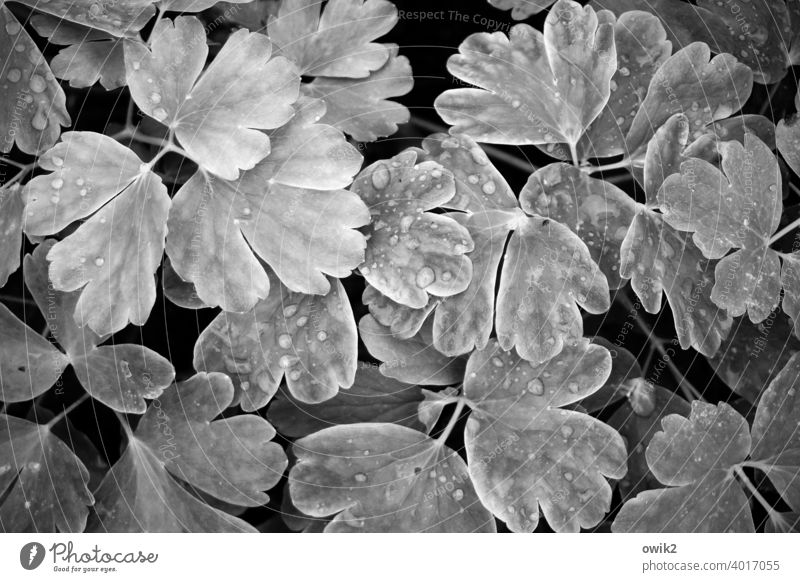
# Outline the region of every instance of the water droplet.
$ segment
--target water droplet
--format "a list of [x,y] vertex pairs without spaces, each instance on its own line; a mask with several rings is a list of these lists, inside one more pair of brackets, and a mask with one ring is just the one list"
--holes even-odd
[[503,367],[503,360],[498,357],[493,357],[491,360],[493,365],[496,367]]
[[450,271],[446,271],[442,273],[441,278],[443,281],[448,282],[453,279],[453,275]]
[[453,493],[452,498],[456,501],[460,501],[463,499],[464,495],[463,490],[459,489],[456,489]]
[[560,428],[560,432],[562,436],[566,439],[572,436],[573,432],[573,429],[569,426],[565,425]]
[[21,76],[21,72],[19,69],[13,68],[8,71],[7,75],[7,79],[11,82],[17,82],[20,80]]
[[621,76],[626,77],[630,75],[630,70],[626,67],[623,66],[618,69],[618,73],[619,72]]
[[85,182],[83,178],[78,178],[77,180],[76,178],[75,184],[80,187],[84,185]]
[[100,267],[103,266],[104,262],[104,259],[101,257],[97,257],[94,262],[96,266]]
[[158,92],[154,92],[150,94],[150,101],[154,103],[154,104],[158,104],[160,103],[162,99],[161,94],[157,93]]
[[281,348],[285,349],[289,349],[292,345],[292,339],[290,335],[286,334],[281,334],[278,339],[278,343]]
[[327,340],[328,336],[328,334],[324,331],[319,331],[316,336],[318,341],[323,342]]
[[289,378],[291,381],[295,381],[295,382],[299,380],[301,376],[301,371],[296,369],[292,370],[289,374]]
[[44,104],[40,103],[34,116],[31,121],[31,124],[34,129],[38,131],[43,131],[47,127],[48,123],[48,119],[46,115],[46,108]]
[[568,390],[572,393],[577,393],[578,391],[578,385],[577,383],[573,381],[574,382],[569,382],[568,386]]
[[166,119],[168,115],[167,111],[163,108],[161,107],[157,107],[153,112],[153,116],[156,120],[161,121],[165,120]]
[[298,308],[297,305],[289,305],[284,308],[283,313],[286,318],[292,317],[296,313]]
[[285,369],[290,368],[300,360],[296,356],[290,355],[282,355],[278,363],[280,368]]
[[21,25],[15,21],[10,21],[5,25],[5,29],[8,35],[17,35],[21,29]]
[[467,177],[467,181],[471,184],[477,184],[479,181],[479,176],[475,174],[472,174]]
[[55,156],[54,155],[51,159],[52,164],[57,167],[62,167],[64,162],[62,158]]
[[41,75],[35,74],[31,76],[29,83],[30,89],[35,93],[41,93],[45,91],[47,85],[45,80]]
[[406,233],[408,232],[414,220],[414,216],[406,215],[401,218],[400,222],[400,226],[401,232]]
[[372,173],[371,180],[374,188],[381,190],[387,187],[391,178],[389,169],[385,164],[379,163]]
[[59,178],[55,178],[57,179],[52,180],[51,185],[52,188],[57,190],[61,188],[62,187],[64,183],[63,179]]
[[120,360],[120,369],[125,379],[130,379],[133,375],[130,369],[129,363],[128,362],[124,360]]
[[54,194],[50,199],[53,204],[57,204],[60,200],[60,196],[59,198],[58,194]]
[[527,385],[528,391],[537,396],[540,396],[544,394],[544,386],[542,381],[538,378],[533,378]]
[[483,184],[482,189],[485,194],[490,195],[494,194],[496,190],[496,186],[494,181],[490,180]]
[[563,475],[564,479],[571,482],[573,479],[573,474],[570,472],[565,472]]
[[296,322],[296,327],[301,328],[305,326],[308,320],[307,316],[302,316],[298,318]]
[[85,197],[87,195],[87,191],[86,189],[82,189],[79,191],[79,195],[82,197]]
[[136,61],[132,63],[132,66],[135,71],[136,71],[140,70],[141,66],[140,62]]
[[421,289],[424,289],[431,285],[435,280],[435,274],[432,268],[426,266],[422,268],[417,272],[415,280],[416,285]]
[[355,481],[362,483],[367,481],[367,478],[366,474],[362,473],[356,473],[354,476]]

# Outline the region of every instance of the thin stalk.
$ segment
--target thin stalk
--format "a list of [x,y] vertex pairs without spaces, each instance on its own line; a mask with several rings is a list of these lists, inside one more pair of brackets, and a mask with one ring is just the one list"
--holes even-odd
[[578,159],[577,148],[575,143],[570,142],[569,147],[573,165],[574,167],[579,168],[580,164]]
[[447,425],[435,442],[439,445],[443,445],[451,433],[460,417],[466,403],[465,398],[460,398],[457,403],[454,411]]
[[[679,387],[688,401],[695,400],[705,401],[702,395],[675,365],[667,354],[663,344],[663,340],[654,334],[653,330],[646,324],[638,316],[634,318],[634,322],[641,332],[645,334],[652,345],[661,356],[667,367],[675,378],[679,381]],[[627,309],[633,310],[634,306],[630,298],[623,294],[618,295]]]
[[742,466],[737,464],[733,469],[739,479],[752,495],[762,506],[768,513],[771,517],[774,513],[778,513],[769,502],[765,499],[746,475]]
[[5,164],[13,166],[19,169],[23,169],[28,165],[23,163],[22,163],[0,156],[0,162],[4,163]]
[[89,394],[85,393],[77,400],[67,407],[65,408],[45,425],[49,429],[50,429],[89,398]]
[[800,217],[779,231],[771,237],[768,243],[768,246],[771,245],[792,230],[800,226]]
[[631,165],[631,160],[627,157],[617,162],[611,163],[605,165],[595,166],[586,166],[582,167],[582,170],[588,173],[604,172],[613,170],[622,169],[628,169]]

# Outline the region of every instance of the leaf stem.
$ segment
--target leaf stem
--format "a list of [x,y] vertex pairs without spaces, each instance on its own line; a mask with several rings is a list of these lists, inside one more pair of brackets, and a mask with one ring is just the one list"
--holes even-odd
[[772,518],[772,515],[778,513],[773,507],[761,494],[747,476],[742,465],[734,465],[733,470],[741,482],[749,491],[752,495],[762,506]]
[[800,226],[800,217],[779,231],[770,238],[768,245],[769,246],[784,236],[789,232],[794,229]]
[[90,397],[88,393],[84,393],[80,398],[65,408],[45,425],[49,429],[50,429],[67,415],[79,406],[84,402]]
[[[688,401],[696,400],[705,401],[701,393],[686,377],[675,365],[664,347],[664,343],[663,339],[655,335],[652,329],[645,323],[641,319],[637,314],[633,319],[640,331],[645,334],[652,345],[661,356],[662,360],[675,378],[679,383],[679,387]],[[632,311],[636,311],[634,304],[628,296],[624,294],[618,294],[626,308]],[[643,372],[647,373],[646,368]]]
[[573,165],[579,169],[580,165],[578,158],[576,143],[569,142],[569,147]]
[[467,401],[462,397],[460,397],[457,402],[456,407],[447,425],[435,442],[439,445],[443,445],[451,433],[456,423],[459,419]]
[[4,164],[10,165],[15,167],[19,169],[24,169],[26,166],[26,164],[18,162],[15,161],[5,157],[0,156],[0,161]]
[[591,174],[591,173],[602,172],[620,169],[629,169],[632,163],[630,159],[626,157],[621,160],[617,162],[611,163],[605,165],[595,166],[585,166],[581,168],[584,171]]

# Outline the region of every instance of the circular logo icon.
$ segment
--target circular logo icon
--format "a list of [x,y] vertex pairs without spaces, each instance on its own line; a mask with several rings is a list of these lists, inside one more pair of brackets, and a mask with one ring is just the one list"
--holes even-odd
[[33,570],[41,565],[45,557],[45,549],[43,545],[37,542],[30,542],[23,546],[20,552],[20,562],[23,568],[27,570]]

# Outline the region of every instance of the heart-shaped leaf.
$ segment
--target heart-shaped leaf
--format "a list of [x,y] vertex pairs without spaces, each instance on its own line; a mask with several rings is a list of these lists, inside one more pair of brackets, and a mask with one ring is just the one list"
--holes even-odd
[[486,349],[474,352],[468,363],[463,393],[474,410],[466,425],[465,440],[469,470],[478,495],[484,504],[514,532],[533,531],[537,526],[541,509],[550,527],[559,532],[574,532],[597,525],[609,509],[612,491],[605,477],[620,478],[626,474],[625,448],[620,434],[598,420],[585,414],[560,408],[575,402],[599,389],[608,376],[611,368],[611,357],[605,348],[583,340],[566,347],[557,357],[538,367],[501,348],[492,341]]

